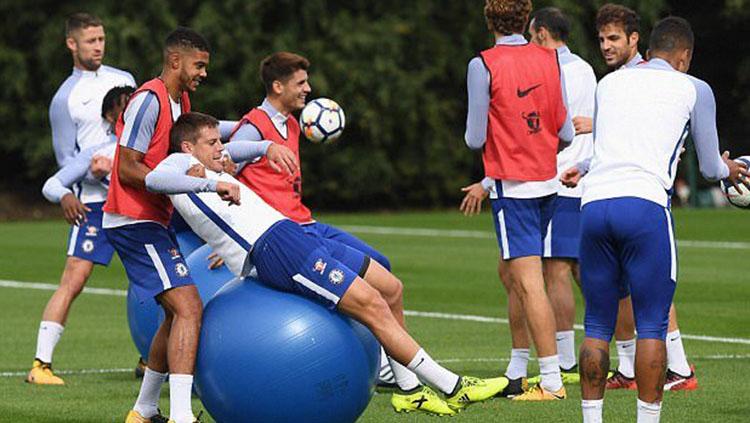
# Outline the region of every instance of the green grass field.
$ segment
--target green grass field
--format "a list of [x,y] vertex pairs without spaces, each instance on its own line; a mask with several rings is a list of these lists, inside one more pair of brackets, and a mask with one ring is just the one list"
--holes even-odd
[[[750,215],[737,210],[679,210],[675,213],[676,235],[683,243],[679,249],[680,269],[676,300],[680,325],[689,359],[696,366],[700,387],[696,392],[666,393],[662,416],[664,422],[750,422],[750,309],[750,281],[745,260],[750,252]],[[55,369],[67,373],[65,387],[35,387],[21,382],[34,356],[37,329],[43,308],[52,292],[48,290],[6,287],[0,286],[0,313],[2,325],[0,347],[0,422],[121,422],[137,396],[139,383],[130,372],[139,356],[129,337],[124,296],[84,294],[75,303],[62,340],[55,353]],[[407,310],[486,316],[500,319],[506,317],[505,296],[496,275],[497,248],[489,214],[466,219],[457,212],[327,215],[320,219],[349,229],[388,255],[405,286],[405,303]],[[507,324],[424,317],[412,314],[406,319],[412,333],[434,357],[456,372],[486,377],[500,375],[505,368],[511,344]],[[57,283],[63,265],[67,226],[62,222],[0,223],[0,279],[7,281]],[[568,386],[568,401],[539,404],[512,403],[501,398],[473,406],[449,421],[461,422],[548,421],[580,421],[580,392],[577,386]],[[388,394],[376,394],[360,422],[407,422],[437,419],[416,414],[400,415],[391,411]],[[614,422],[635,421],[635,394],[631,392],[607,392],[604,420]],[[126,289],[126,279],[121,264],[116,259],[109,268],[96,268],[89,287]],[[163,389],[162,408],[167,408],[169,390]],[[530,363],[530,373],[537,373],[536,363]],[[581,323],[582,310],[579,306],[577,322]],[[195,399],[194,410],[200,409],[200,401]],[[695,334],[716,339],[696,339]],[[580,294],[576,293],[578,306],[582,305]],[[431,229],[419,233],[412,228]],[[578,342],[583,332],[576,332]]]

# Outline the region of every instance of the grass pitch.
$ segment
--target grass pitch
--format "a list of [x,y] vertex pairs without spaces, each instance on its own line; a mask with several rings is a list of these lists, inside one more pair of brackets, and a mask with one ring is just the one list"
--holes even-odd
[[[749,394],[750,366],[750,284],[745,261],[750,251],[750,215],[736,210],[677,210],[675,214],[676,234],[679,241],[679,281],[675,301],[689,361],[695,364],[700,386],[698,391],[666,393],[662,415],[664,422],[750,422]],[[51,292],[26,285],[19,289],[0,285],[1,330],[0,347],[0,422],[121,422],[137,396],[139,384],[131,374],[138,354],[129,337],[124,296],[85,293],[77,299],[54,357],[55,370],[65,373],[66,387],[37,387],[21,382],[33,359],[39,318]],[[504,319],[506,298],[496,275],[497,247],[489,214],[466,219],[456,212],[320,215],[322,221],[347,228],[391,257],[395,273],[404,281],[406,310],[476,315]],[[433,356],[458,373],[487,377],[500,375],[507,364],[511,340],[506,324],[479,322],[411,315],[406,318],[411,332]],[[56,284],[63,266],[67,228],[62,221],[0,223],[0,280]],[[580,389],[572,384],[568,388],[569,400],[554,403],[524,404],[497,399],[473,406],[450,420],[455,422],[580,421]],[[359,422],[407,422],[437,419],[417,414],[400,415],[391,411],[388,394],[376,394]],[[607,422],[631,422],[635,420],[635,392],[612,392],[606,394],[604,417]],[[126,289],[126,276],[117,258],[109,268],[96,267],[88,287]],[[577,292],[578,324],[582,320],[582,299]],[[162,406],[167,409],[168,389],[163,389]],[[530,362],[530,374],[537,373],[536,362]],[[194,410],[200,409],[200,401],[195,399]],[[577,341],[582,339],[582,331],[576,331]]]

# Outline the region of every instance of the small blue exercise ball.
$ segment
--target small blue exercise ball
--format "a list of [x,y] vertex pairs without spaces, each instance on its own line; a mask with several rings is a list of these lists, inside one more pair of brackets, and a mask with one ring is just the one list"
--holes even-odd
[[325,423],[354,422],[366,408],[373,393],[379,369],[380,346],[368,329],[359,323],[300,296],[271,289],[253,279],[234,279],[218,292],[205,308],[199,348],[196,363],[195,388],[209,414],[219,423],[240,422],[288,422]]
[[[152,339],[165,316],[162,307],[150,298],[140,302],[129,285],[127,297],[127,316],[132,339],[141,356],[147,360]],[[213,270],[208,269],[209,262],[208,257],[212,251],[210,246],[206,244],[198,248],[186,258],[186,262],[195,283],[204,306],[223,285],[234,277],[225,265]]]

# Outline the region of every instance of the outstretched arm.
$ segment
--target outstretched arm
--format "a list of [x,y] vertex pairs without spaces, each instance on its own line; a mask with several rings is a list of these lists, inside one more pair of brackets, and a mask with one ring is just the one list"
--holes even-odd
[[186,175],[191,168],[191,155],[184,153],[175,153],[166,158],[152,171],[145,176],[145,187],[152,192],[171,195],[191,193],[210,192],[216,192],[223,200],[228,201],[232,204],[240,204],[240,197],[239,186],[231,183]]

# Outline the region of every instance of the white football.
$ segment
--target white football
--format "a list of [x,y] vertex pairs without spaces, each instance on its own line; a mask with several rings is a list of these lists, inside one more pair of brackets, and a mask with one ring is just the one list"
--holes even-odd
[[[739,184],[740,191],[739,192],[726,180],[722,180],[721,185],[722,189],[727,196],[728,201],[733,205],[739,208],[750,209],[750,189],[743,185]],[[733,159],[737,162],[744,163],[750,168],[750,156],[743,156]]]
[[342,133],[345,126],[345,115],[343,109],[333,100],[326,98],[319,98],[309,102],[303,109],[300,116],[300,122],[301,130],[309,141],[316,143],[328,143],[337,139]]

